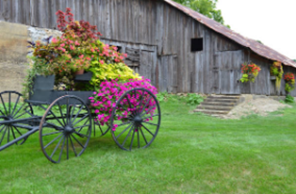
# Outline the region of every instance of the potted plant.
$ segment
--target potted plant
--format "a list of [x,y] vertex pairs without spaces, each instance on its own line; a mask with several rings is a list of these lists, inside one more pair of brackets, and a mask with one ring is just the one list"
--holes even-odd
[[285,84],[285,90],[288,95],[292,90],[296,89],[295,88],[295,78],[294,74],[289,72],[290,73],[286,73],[284,76],[284,79],[286,83]]
[[261,69],[261,68],[253,63],[247,64],[248,63],[243,63],[245,64],[242,64],[241,72],[243,73],[242,78],[239,80],[243,83],[248,82],[254,82],[256,77],[257,77]]
[[271,80],[275,80],[276,81],[275,83],[277,91],[279,91],[280,90],[281,82],[282,77],[284,72],[283,69],[281,62],[277,61],[276,61],[271,65],[270,70]]

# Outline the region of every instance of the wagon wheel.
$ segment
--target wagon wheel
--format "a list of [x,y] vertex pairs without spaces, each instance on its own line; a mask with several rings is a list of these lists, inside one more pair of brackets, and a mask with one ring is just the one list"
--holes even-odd
[[[0,146],[8,143],[12,141],[26,133],[28,129],[23,127],[29,126],[29,122],[23,121],[18,123],[12,122],[15,120],[25,118],[29,118],[33,116],[33,110],[30,104],[24,101],[22,94],[19,93],[14,91],[5,91],[0,93]],[[15,143],[17,144],[22,144],[26,141],[27,137],[21,141],[17,142]],[[11,123],[6,123],[8,122],[6,121],[11,121]]]
[[87,146],[90,139],[92,126],[92,117],[89,109],[87,105],[79,98],[75,96],[70,95],[66,95],[57,99],[53,102],[49,106],[43,116],[40,123],[39,130],[39,138],[42,150],[47,159],[54,163],[59,163],[61,160],[68,159],[73,156],[80,156],[85,150]]
[[161,118],[161,114],[159,104],[156,98],[149,90],[142,88],[136,88],[126,92],[125,94],[121,96],[116,105],[113,109],[111,120],[111,129],[112,136],[117,145],[121,148],[125,150],[131,150],[134,148],[145,148],[149,146],[155,139],[159,129],[160,125]]

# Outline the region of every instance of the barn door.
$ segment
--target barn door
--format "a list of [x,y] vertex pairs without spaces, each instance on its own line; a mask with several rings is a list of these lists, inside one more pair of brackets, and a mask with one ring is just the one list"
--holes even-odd
[[177,56],[175,55],[165,55],[167,56],[162,56],[158,58],[158,71],[157,69],[158,75],[158,85],[157,85],[160,92],[164,92],[165,91],[169,93],[176,93],[177,91]]
[[216,52],[215,55],[214,60],[214,64],[212,68],[212,93],[221,94],[240,94],[240,88],[239,81],[241,73],[240,72],[241,65],[243,62],[243,53],[240,49],[239,51],[230,51]]

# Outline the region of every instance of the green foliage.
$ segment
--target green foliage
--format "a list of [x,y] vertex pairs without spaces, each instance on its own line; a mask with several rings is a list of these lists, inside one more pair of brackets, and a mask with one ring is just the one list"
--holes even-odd
[[285,90],[288,94],[289,93],[296,87],[290,84],[291,83],[286,83],[285,86]]
[[270,74],[274,76],[276,76],[276,84],[275,82],[277,90],[279,91],[280,89],[282,77],[284,73],[283,68],[281,64],[281,63],[282,62],[276,61],[271,65],[270,70]]
[[243,83],[250,81],[249,80],[249,75],[247,74],[243,74],[241,79],[239,80]]
[[187,94],[186,100],[187,104],[194,105],[199,105],[202,101],[203,103],[204,98],[201,96],[197,94],[193,93],[188,93],[190,94]]
[[169,95],[167,92],[161,92],[157,94],[156,93],[157,100],[160,102],[166,101],[168,99]]
[[[179,3],[192,9],[208,17],[213,19],[218,22],[224,25],[224,20],[222,16],[221,10],[217,10],[216,8],[216,4],[218,0],[174,0],[174,1]],[[227,24],[226,27],[230,28],[229,24],[228,26]]]
[[294,97],[290,95],[286,95],[285,102],[288,103],[294,103],[295,102]]

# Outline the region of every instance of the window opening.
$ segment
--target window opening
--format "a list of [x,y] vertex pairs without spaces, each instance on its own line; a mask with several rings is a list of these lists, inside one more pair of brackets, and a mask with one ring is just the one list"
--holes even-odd
[[203,38],[195,38],[191,39],[191,52],[202,51],[203,49]]

